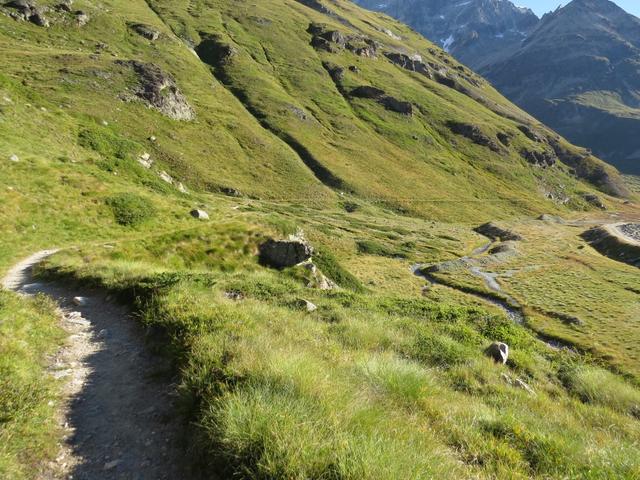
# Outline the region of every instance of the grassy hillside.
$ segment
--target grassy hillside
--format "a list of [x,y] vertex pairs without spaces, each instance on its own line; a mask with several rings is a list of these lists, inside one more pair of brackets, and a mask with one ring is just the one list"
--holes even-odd
[[[632,323],[634,312],[618,304],[607,310],[601,302],[633,302],[633,268],[590,253],[576,262],[564,248],[578,248],[577,231],[530,223],[540,213],[590,218],[601,214],[583,195],[597,193],[608,208],[637,214],[613,195],[627,192],[615,170],[558,137],[499,95],[489,84],[406,27],[343,1],[75,1],[69,11],[42,0],[48,27],[10,17],[20,10],[0,5],[0,272],[37,249],[56,247],[64,249],[43,266],[43,277],[94,284],[137,300],[136,309],[151,333],[160,333],[180,377],[183,409],[197,427],[196,450],[204,460],[202,468],[226,478],[632,478],[640,473],[637,352],[623,341],[639,335]],[[0,361],[8,386],[0,399],[0,477],[31,478],[55,455],[55,409],[43,401],[56,398],[57,385],[45,376],[46,355],[62,343],[49,303],[0,292]],[[514,270],[551,252],[552,285],[541,274],[513,276],[504,290],[522,304],[528,322],[515,324],[493,303],[469,293],[486,288],[462,272],[452,273],[447,284],[429,287],[410,271],[413,264],[434,264],[463,257],[488,242],[471,227],[499,218],[530,237]],[[273,270],[258,264],[258,246],[267,238],[282,238],[302,228],[315,249],[314,263],[338,288],[322,291],[308,269]],[[565,329],[549,311],[578,315],[598,305],[584,330]],[[507,366],[494,365],[482,352],[493,341],[507,341],[513,350]],[[590,303],[578,304],[579,276],[588,271]],[[577,293],[565,304],[551,291],[554,285]],[[211,221],[196,220],[188,214],[194,207],[208,212]],[[40,395],[30,404],[23,394],[29,384]],[[542,341],[551,336],[567,344],[560,350]],[[568,246],[550,248],[557,234]],[[629,322],[623,331],[611,333],[621,319]],[[307,313],[305,301],[319,308]]]

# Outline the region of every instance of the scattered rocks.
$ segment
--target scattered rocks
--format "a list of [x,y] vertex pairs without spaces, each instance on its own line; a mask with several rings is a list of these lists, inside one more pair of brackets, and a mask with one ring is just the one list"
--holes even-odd
[[520,151],[520,155],[529,163],[535,166],[538,166],[543,168],[550,167],[556,164],[557,158],[554,152],[551,152],[547,150],[539,151],[527,149],[525,148]]
[[190,215],[194,218],[201,220],[207,220],[210,218],[207,212],[199,209],[195,209],[190,212]]
[[259,247],[259,255],[261,263],[268,266],[276,268],[285,268],[294,266],[302,263],[310,259],[313,253],[313,248],[305,239],[300,236],[292,236],[287,240],[277,240],[269,239]]
[[14,19],[28,21],[36,25],[43,27],[50,27],[50,20],[45,16],[45,9],[42,7],[38,7],[35,1],[31,0],[13,0],[3,5],[6,7],[15,10],[11,15]]
[[485,354],[491,358],[497,363],[506,364],[509,354],[509,348],[507,344],[500,342],[494,342],[485,350]]
[[359,56],[369,58],[376,58],[379,46],[377,42],[365,36],[357,35],[350,35],[348,36],[337,30],[329,30],[326,24],[311,23],[307,31],[313,35],[311,45],[318,50],[323,50],[332,53],[338,53],[346,49]]
[[421,59],[413,58],[403,53],[393,52],[388,52],[383,55],[388,58],[393,64],[410,71],[420,73],[430,78],[433,78],[433,70],[425,63]]
[[160,36],[160,32],[148,25],[139,23],[133,23],[128,25],[133,31],[144,38],[153,42],[157,40]]
[[470,140],[474,143],[488,148],[497,153],[501,153],[502,149],[488,136],[478,126],[461,122],[453,121],[448,121],[446,125],[454,134],[462,136]]
[[115,62],[122,66],[130,68],[135,72],[138,78],[138,85],[134,91],[135,96],[145,102],[149,107],[157,110],[164,115],[175,120],[189,121],[195,119],[195,112],[188,102],[183,93],[179,90],[173,76],[162,71],[160,67],[152,63],[144,63],[136,60],[120,61]]
[[475,228],[474,231],[493,240],[498,239],[502,241],[519,241],[524,240],[522,236],[510,230],[504,228],[492,222],[489,222]]

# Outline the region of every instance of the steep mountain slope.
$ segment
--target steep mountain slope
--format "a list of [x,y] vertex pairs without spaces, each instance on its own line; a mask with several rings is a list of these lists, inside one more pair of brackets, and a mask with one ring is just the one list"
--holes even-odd
[[640,124],[640,19],[628,14],[608,0],[575,0],[565,7],[545,16],[537,28],[508,59],[485,66],[482,70],[502,92],[525,109],[576,143],[589,147],[598,155],[629,173],[640,173],[640,140],[636,134]]
[[384,2],[373,0],[353,0],[358,4],[369,9],[383,12],[407,24],[442,47],[460,61],[476,71],[506,56],[524,40],[528,34],[538,23],[539,19],[530,9],[516,6],[509,0],[481,0],[461,1],[433,0],[391,0]]

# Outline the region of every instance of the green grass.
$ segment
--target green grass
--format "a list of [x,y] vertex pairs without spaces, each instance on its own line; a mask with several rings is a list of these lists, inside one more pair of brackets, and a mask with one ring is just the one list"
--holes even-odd
[[53,459],[58,453],[58,446],[61,434],[56,413],[59,402],[58,386],[44,369],[47,364],[47,355],[54,353],[64,334],[58,327],[53,302],[43,296],[28,300],[18,298],[16,295],[0,291],[0,477],[15,479],[33,478],[41,470],[43,461]]
[[[155,331],[163,331],[170,340],[168,351],[182,364],[182,401],[201,428],[199,447],[213,468],[230,475],[241,472],[253,478],[430,478],[444,475],[485,478],[632,478],[640,463],[635,444],[640,436],[640,427],[634,406],[640,391],[622,378],[598,368],[589,358],[549,349],[528,330],[479,306],[434,301],[394,290],[351,292],[309,290],[294,269],[282,272],[259,267],[253,255],[238,254],[238,245],[228,245],[234,262],[217,266],[210,256],[193,262],[195,245],[189,241],[204,234],[194,233],[166,237],[150,246],[131,241],[109,250],[59,253],[45,268],[51,273],[104,283],[114,290],[137,290],[142,321]],[[481,352],[493,340],[505,341],[512,347],[508,366],[496,366]],[[228,226],[215,222],[215,227],[201,227],[211,242],[225,246]],[[297,301],[304,297],[320,307],[311,314],[299,309]],[[536,391],[535,396],[508,383],[522,378]],[[243,301],[227,300],[224,292],[242,292]],[[135,259],[136,281],[129,264],[117,260],[121,257]],[[177,256],[185,260],[169,262],[177,267],[167,268],[166,259]],[[251,245],[253,236],[243,235],[244,241]],[[175,245],[190,245],[176,251]]]
[[[140,319],[155,332],[165,332],[166,351],[179,364],[181,399],[199,430],[194,446],[217,472],[245,478],[635,478],[639,469],[635,373],[639,363],[633,301],[634,272],[586,249],[588,268],[562,249],[576,246],[578,232],[529,231],[520,261],[545,268],[515,274],[505,287],[532,310],[555,310],[587,317],[589,331],[578,331],[532,314],[530,327],[575,343],[594,357],[550,350],[529,329],[511,324],[498,309],[461,292],[437,287],[430,290],[408,269],[413,262],[434,263],[463,256],[484,242],[471,228],[496,217],[528,225],[521,217],[547,213],[569,216],[589,211],[580,194],[594,191],[562,165],[543,170],[528,166],[518,154],[521,148],[538,148],[516,128],[519,123],[536,123],[481,80],[478,87],[462,79],[471,97],[378,59],[315,51],[310,45],[309,22],[320,21],[347,34],[365,35],[389,48],[420,53],[426,61],[454,71],[460,65],[407,28],[340,0],[330,5],[347,23],[314,11],[296,2],[109,0],[102,5],[76,0],[73,7],[87,11],[92,21],[83,28],[58,23],[46,29],[0,15],[0,272],[37,249],[64,248],[41,272],[53,278],[76,279],[135,298]],[[49,302],[0,292],[0,364],[2,368],[0,476],[37,478],[40,465],[55,454],[57,386],[48,379],[44,357],[63,342]],[[114,60],[132,58],[155,63],[172,75],[198,115],[193,122],[175,122],[139,102],[122,102],[132,85],[131,73]],[[308,269],[267,270],[257,263],[258,246],[266,237],[282,237],[300,230],[314,244],[316,267],[341,288],[324,292],[312,287]],[[360,69],[345,74],[344,89],[371,84],[416,106],[412,118],[396,114],[373,102],[343,96],[322,66],[323,62]],[[478,124],[487,135],[513,132],[512,146],[499,155],[450,132],[445,125],[451,119]],[[188,47],[201,41],[201,32],[217,34],[239,52],[223,69],[206,66]],[[495,339],[508,342],[513,351],[507,366],[496,366],[481,353]],[[163,35],[151,43],[126,27],[133,21],[150,25]],[[189,216],[194,207],[208,211],[212,221],[202,223]],[[159,178],[163,171],[188,188],[186,194]],[[537,391],[535,397],[513,385],[517,377]],[[548,200],[547,192],[571,198],[566,205]],[[380,30],[387,27],[405,37],[401,44]],[[136,160],[146,152],[154,162],[147,170]],[[453,277],[452,281],[478,288],[476,279]],[[306,299],[319,307],[311,314],[301,307]],[[231,301],[228,292],[241,292],[243,301]],[[606,204],[616,207],[616,200],[603,195]],[[585,169],[601,166],[594,158]]]

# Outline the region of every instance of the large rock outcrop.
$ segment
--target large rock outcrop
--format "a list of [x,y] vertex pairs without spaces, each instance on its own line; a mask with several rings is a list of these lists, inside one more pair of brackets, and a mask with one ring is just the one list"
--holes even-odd
[[[126,61],[116,61],[118,65],[128,68],[134,71],[137,77],[138,82],[133,91],[134,96],[140,100],[144,101],[150,108],[157,110],[164,115],[175,120],[188,121],[195,119],[195,112],[187,100],[186,96],[179,89],[173,76],[165,72],[157,65],[153,63],[146,63],[134,60],[128,60]],[[122,98],[126,100],[131,100],[130,96],[124,95]]]

